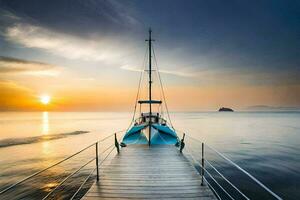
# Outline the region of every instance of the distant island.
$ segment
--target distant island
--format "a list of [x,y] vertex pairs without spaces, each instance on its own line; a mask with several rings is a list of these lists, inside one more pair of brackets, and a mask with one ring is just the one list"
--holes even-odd
[[219,109],[219,112],[234,112],[234,110],[230,108],[227,108],[223,107]]

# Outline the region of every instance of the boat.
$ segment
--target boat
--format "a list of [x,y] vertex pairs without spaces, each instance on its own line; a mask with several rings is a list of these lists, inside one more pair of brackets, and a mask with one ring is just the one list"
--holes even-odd
[[[134,111],[133,117],[129,127],[126,131],[120,144],[122,148],[117,156],[113,158],[108,167],[104,169],[104,179],[99,181],[99,184],[94,184],[84,197],[85,200],[113,198],[122,199],[200,199],[215,200],[217,199],[213,191],[206,185],[204,185],[204,180],[196,169],[182,153],[185,145],[184,141],[184,137],[180,140],[171,122],[164,118],[161,109],[154,110],[154,104],[159,108],[164,103],[167,110],[167,115],[170,120],[166,102],[161,100],[153,99],[152,92],[152,86],[153,82],[152,75],[153,70],[152,63],[152,42],[153,42],[151,28],[149,31],[149,38],[146,40],[148,44],[148,66],[146,70],[148,73],[148,99],[139,99],[138,94],[135,104],[135,109],[139,103],[140,110],[139,115],[135,118],[136,108]],[[115,137],[115,147],[120,148],[116,137]],[[146,110],[142,111],[141,106],[146,106]],[[155,70],[159,73],[158,69]],[[161,80],[160,83],[162,88]]]
[[[122,143],[121,141],[121,146],[124,147],[130,144],[139,144],[158,145],[174,145],[179,146],[180,141],[173,127],[168,125],[167,120],[162,117],[161,111],[153,111],[153,105],[157,105],[161,106],[161,104],[166,103],[161,100],[154,100],[152,96],[152,83],[153,85],[152,74],[153,70],[152,63],[152,54],[154,54],[152,46],[152,42],[153,40],[151,34],[152,32],[150,28],[149,33],[149,37],[146,41],[148,42],[148,63],[149,63],[147,71],[148,73],[148,99],[144,100],[139,100],[134,103],[138,103],[140,107],[143,105],[147,105],[149,109],[149,112],[141,112],[139,116],[135,119],[133,118],[134,122],[132,127],[130,127],[123,138]],[[157,71],[159,73],[158,68]]]

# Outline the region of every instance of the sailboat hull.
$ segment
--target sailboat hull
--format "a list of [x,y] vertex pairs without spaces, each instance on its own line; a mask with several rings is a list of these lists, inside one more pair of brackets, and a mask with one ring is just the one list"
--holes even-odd
[[[178,144],[179,140],[176,134],[176,132],[171,129],[167,126],[165,126],[158,124],[152,124],[151,127],[151,134],[150,143],[154,145],[156,144],[173,145]],[[132,127],[129,131],[127,131],[123,139],[122,143],[127,144],[125,145],[132,144],[148,144],[149,142],[149,125],[143,126],[145,125],[137,125]]]
[[145,135],[142,130],[143,130],[148,126],[142,125],[138,125],[134,126],[126,132],[125,137],[124,135],[122,143],[127,144],[125,145],[132,144],[148,144],[148,140],[146,136]]
[[167,126],[163,126],[158,124],[154,124],[152,125],[151,136],[151,144],[161,144],[174,145],[178,143],[178,138],[175,132]]

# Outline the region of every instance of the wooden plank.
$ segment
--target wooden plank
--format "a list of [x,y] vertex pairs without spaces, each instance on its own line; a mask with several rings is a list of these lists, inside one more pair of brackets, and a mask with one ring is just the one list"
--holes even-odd
[[[151,190],[161,190],[161,186],[150,186],[152,187],[141,185],[138,186],[118,185],[118,189],[123,190],[133,190],[138,189]],[[203,186],[198,185],[180,186],[174,185],[176,186],[165,186],[164,189],[172,190],[176,190],[187,189],[198,189]],[[101,185],[101,189],[105,189],[112,190],[116,188],[116,186],[114,185],[112,186],[108,185]],[[99,191],[99,190],[98,186],[97,188],[93,188],[89,191],[92,192]]]
[[184,155],[180,153],[174,146],[164,145],[158,145],[149,147],[146,145],[130,145],[127,147],[121,149],[121,153],[115,156],[110,162],[103,165],[100,170],[100,181],[93,184],[83,199],[89,200],[104,199],[189,199],[215,200],[216,198],[211,190],[206,186],[201,186],[201,178],[198,173]]
[[214,197],[212,196],[201,193],[177,193],[173,194],[159,193],[145,193],[141,194],[135,193],[132,194],[128,193],[110,193],[100,192],[98,193],[89,193],[88,197],[110,198],[137,198],[141,199],[150,198],[184,198],[188,197],[190,198],[194,198],[199,197],[197,198],[204,197]]
[[131,183],[126,182],[122,181],[124,182],[115,182],[101,183],[99,186],[99,187],[104,186],[112,186],[119,187],[123,185],[126,185],[132,187],[140,187],[138,186],[152,187],[157,186],[157,185],[161,187],[170,186],[176,186],[180,187],[179,184],[181,184],[181,187],[185,187],[199,185],[202,183],[199,180],[198,182],[184,183],[184,185],[180,182],[166,182],[165,184],[160,182],[149,182],[139,183],[135,183],[129,182]]
[[[171,195],[175,196],[183,194],[193,194],[200,195],[198,191],[199,191],[199,188],[193,189],[175,190],[163,190],[165,191],[159,190],[146,190],[143,188],[136,188],[136,190],[129,190],[116,188],[114,189],[102,189],[91,191],[89,192],[89,196],[100,196],[103,194],[112,194],[116,195],[117,194],[123,196],[135,194],[136,195],[142,194],[143,195],[149,195],[153,194],[158,195]],[[206,191],[204,193],[204,191],[200,193],[203,196],[209,196],[210,193]]]
[[[140,199],[138,198],[132,197],[130,198],[126,197],[128,198],[122,197],[124,198],[110,198],[100,197],[102,198],[96,197],[89,197],[85,196],[84,198],[83,196],[83,200],[97,200],[101,199],[102,200],[125,200]],[[168,198],[152,197],[148,197],[143,199],[152,200],[162,200],[160,199],[167,200],[180,200],[183,198],[175,198],[177,197],[172,198]],[[183,199],[190,200],[212,200],[212,197],[200,197],[202,198],[196,197],[186,197]]]
[[195,198],[210,197],[212,200],[213,196],[201,195],[203,193],[185,193],[167,194],[163,193],[155,194],[157,193],[139,194],[125,194],[111,193],[107,193],[101,192],[103,193],[97,193],[98,194],[94,196],[92,195],[91,194],[97,194],[92,192],[88,197],[98,197],[99,199],[104,198],[136,198],[140,199],[153,198],[179,198],[184,199],[188,197],[189,198]]

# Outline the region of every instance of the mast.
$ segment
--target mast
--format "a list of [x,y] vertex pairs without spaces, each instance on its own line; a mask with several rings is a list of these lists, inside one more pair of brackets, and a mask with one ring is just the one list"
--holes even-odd
[[148,41],[149,49],[149,113],[150,117],[149,118],[149,139],[148,143],[150,147],[151,143],[151,126],[152,120],[151,122],[152,116],[152,61],[151,63],[152,59],[152,48],[151,44],[152,40],[151,35],[152,31],[150,27],[149,30],[149,39],[146,41]]

